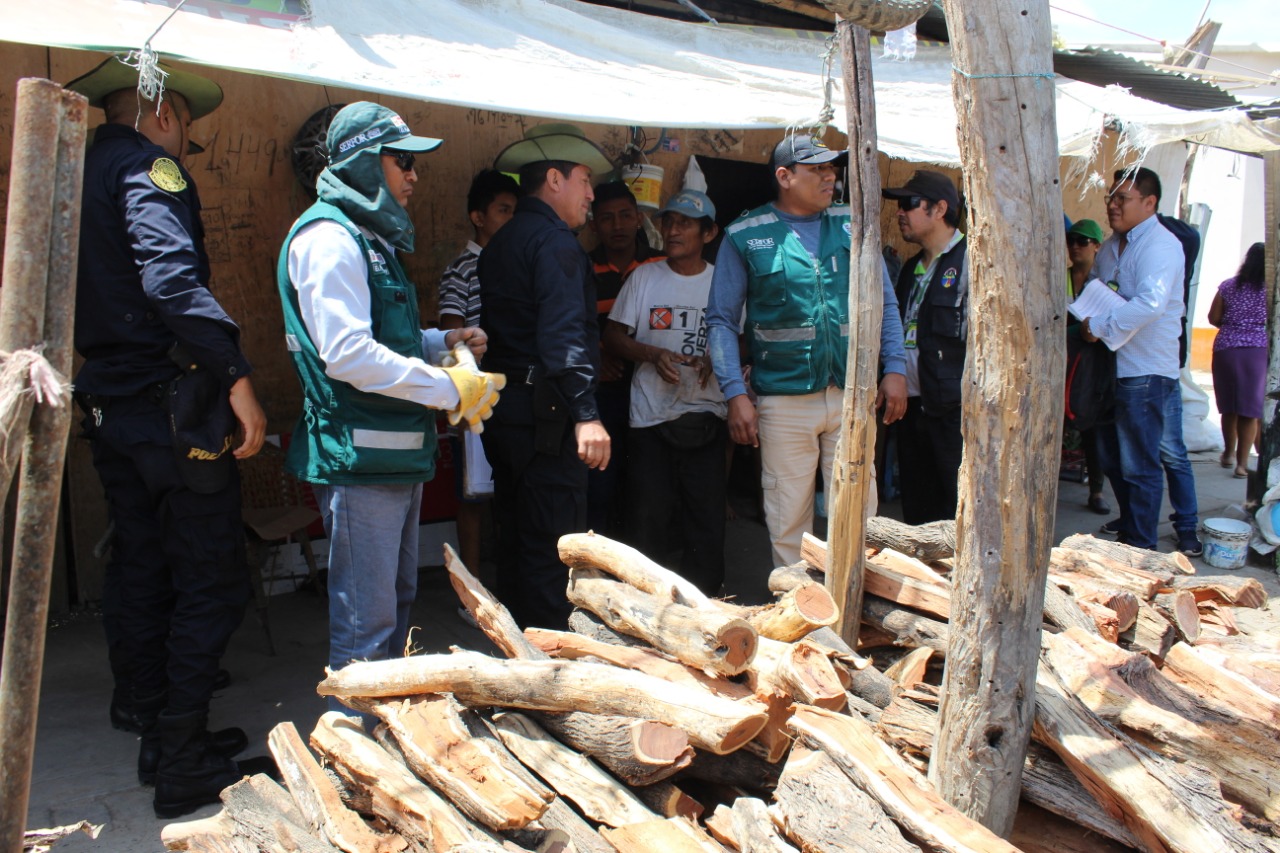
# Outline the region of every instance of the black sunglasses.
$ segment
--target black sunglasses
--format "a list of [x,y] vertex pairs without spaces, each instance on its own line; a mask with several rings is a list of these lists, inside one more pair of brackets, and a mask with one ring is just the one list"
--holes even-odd
[[393,158],[398,168],[406,172],[414,170],[416,159],[415,154],[409,152],[393,151],[388,151],[383,153]]
[[1068,245],[1079,247],[1087,246],[1093,244],[1097,244],[1098,241],[1083,235],[1077,234],[1067,235],[1067,241]]
[[928,200],[920,196],[910,196],[898,199],[898,206],[900,211],[907,212],[914,210]]

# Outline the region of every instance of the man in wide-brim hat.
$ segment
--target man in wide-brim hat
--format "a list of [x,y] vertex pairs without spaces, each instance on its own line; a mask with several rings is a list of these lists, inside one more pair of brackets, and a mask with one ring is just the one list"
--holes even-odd
[[155,783],[156,816],[172,819],[216,800],[222,788],[267,765],[230,759],[248,744],[240,728],[207,733],[208,709],[222,655],[251,595],[245,552],[236,461],[254,455],[262,445],[266,420],[248,377],[252,369],[240,346],[240,331],[208,289],[209,267],[194,180],[181,161],[190,149],[190,123],[218,108],[223,92],[213,81],[162,62],[163,89],[152,99],[138,92],[138,69],[113,56],[68,85],[106,113],[85,161],[74,344],[86,361],[75,379],[76,399],[87,415],[83,424],[106,495],[114,531],[102,604],[115,690],[110,712],[113,726],[142,733],[138,765],[140,782]]
[[499,521],[498,594],[520,624],[564,629],[570,609],[566,596],[567,569],[558,557],[557,542],[562,534],[585,530],[588,468],[605,469],[610,459],[610,438],[600,421],[595,397],[600,355],[592,265],[573,232],[586,223],[593,197],[592,174],[613,169],[606,155],[574,125],[546,124],[534,127],[497,157],[495,168],[519,173],[522,192],[514,217],[494,237],[480,258],[481,324],[491,336],[484,369],[509,375],[507,391],[484,435],[486,453],[494,470],[495,516]]

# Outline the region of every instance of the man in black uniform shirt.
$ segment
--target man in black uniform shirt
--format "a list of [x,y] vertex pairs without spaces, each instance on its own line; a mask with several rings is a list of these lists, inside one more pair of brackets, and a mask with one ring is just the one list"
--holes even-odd
[[[114,57],[68,85],[106,113],[86,159],[77,292],[75,346],[86,361],[75,379],[76,399],[86,413],[83,424],[107,498],[114,535],[105,581],[103,615],[116,690],[111,707],[113,725],[142,731],[139,780],[156,785],[154,807],[158,817],[171,818],[217,800],[220,789],[240,779],[244,768],[229,758],[248,744],[241,729],[207,733],[208,708],[220,659],[251,595],[243,542],[236,458],[252,457],[264,442],[265,418],[249,380],[251,368],[239,346],[239,330],[208,289],[209,270],[193,177],[180,165],[190,146],[190,123],[214,110],[222,100],[222,90],[212,81],[162,65],[169,75],[157,101],[139,95],[137,71]],[[231,435],[237,424],[244,435],[238,446]]]
[[592,197],[591,174],[612,168],[606,156],[573,125],[547,124],[531,128],[524,139],[501,152],[494,167],[502,171],[519,171],[522,193],[513,218],[495,235],[480,258],[481,324],[490,337],[482,369],[507,375],[507,389],[482,437],[494,475],[495,517],[499,523],[498,595],[521,625],[565,629],[570,608],[566,597],[567,569],[558,556],[557,543],[560,535],[586,530],[587,470],[606,468],[610,458],[610,438],[600,420],[594,394],[600,355],[591,262],[572,231],[585,225]]

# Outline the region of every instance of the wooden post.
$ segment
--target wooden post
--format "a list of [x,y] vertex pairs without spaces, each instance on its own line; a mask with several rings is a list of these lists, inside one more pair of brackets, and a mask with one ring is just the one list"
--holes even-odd
[[949,802],[996,833],[1010,833],[1019,797],[1022,770],[1035,712],[1035,680],[1045,588],[1053,532],[1063,415],[1065,261],[1048,4],[992,0],[943,0],[952,39],[953,87],[966,194],[970,203],[968,265],[970,280],[968,349],[963,405],[964,456],[960,471],[956,567],[938,734],[929,778]]
[[1280,455],[1280,405],[1274,395],[1280,394],[1280,273],[1277,253],[1280,249],[1280,150],[1263,154],[1264,172],[1264,230],[1266,278],[1268,289],[1267,316],[1268,338],[1270,345],[1262,428],[1261,451],[1256,470],[1250,475],[1247,491],[1247,505],[1256,509],[1267,489],[1267,473],[1271,461]]
[[[18,83],[3,296],[0,300],[0,350],[10,351],[45,343],[44,355],[57,371],[68,376],[72,363],[72,328],[86,126],[87,100],[47,80],[25,79]],[[36,405],[23,449],[12,562],[12,574],[0,675],[0,799],[0,850],[13,853],[22,851],[38,711],[56,527],[71,406],[68,394],[57,405]]]
[[862,610],[864,545],[867,501],[872,476],[876,433],[875,412],[883,303],[879,216],[881,200],[869,31],[837,17],[846,104],[849,161],[846,173],[846,191],[850,201],[851,257],[849,291],[849,340],[841,428],[831,477],[828,587],[841,614],[840,635],[852,647],[856,648]]

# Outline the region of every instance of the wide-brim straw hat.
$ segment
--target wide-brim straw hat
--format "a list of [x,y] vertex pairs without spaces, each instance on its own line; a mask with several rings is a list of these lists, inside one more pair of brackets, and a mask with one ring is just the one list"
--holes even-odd
[[543,123],[527,130],[524,138],[508,146],[496,158],[493,168],[505,172],[514,172],[531,163],[549,160],[565,161],[584,165],[591,169],[594,175],[599,176],[614,170],[614,164],[596,144],[587,139],[583,131],[575,125],[564,123]]
[[[112,55],[89,72],[68,83],[64,88],[80,93],[88,98],[90,106],[101,108],[106,97],[114,92],[125,89],[136,89],[138,85],[138,70],[124,62],[121,57]],[[164,88],[182,95],[186,101],[193,121],[212,113],[222,102],[224,96],[221,87],[213,81],[199,75],[178,69],[166,61],[160,61],[157,66],[167,73],[164,82]]]

